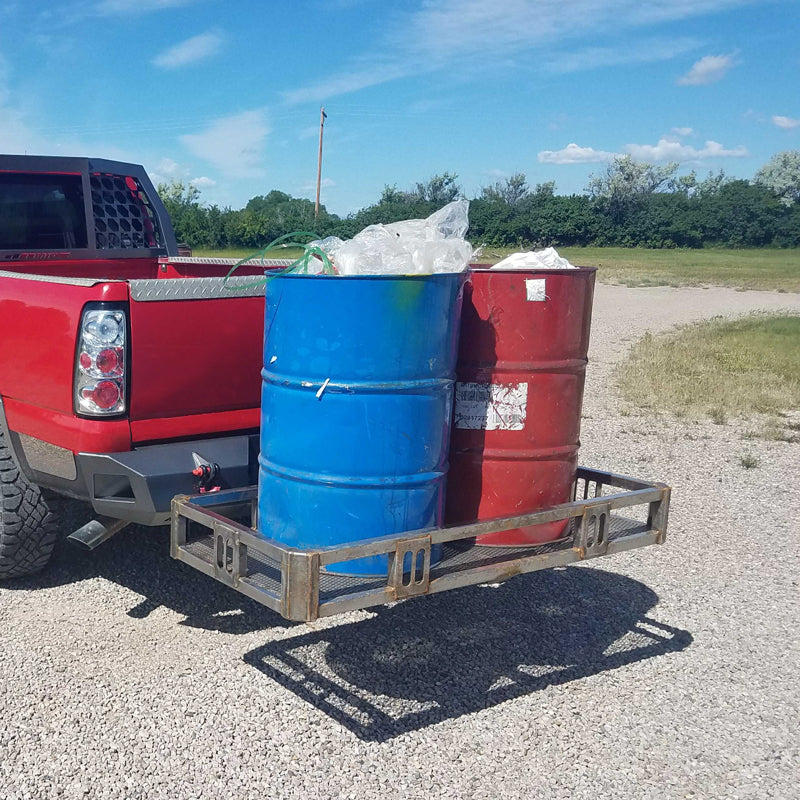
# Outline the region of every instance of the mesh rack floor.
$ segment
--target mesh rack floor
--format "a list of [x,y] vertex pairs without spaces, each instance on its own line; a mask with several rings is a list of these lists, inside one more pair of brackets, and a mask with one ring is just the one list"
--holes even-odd
[[[527,547],[498,547],[476,546],[472,540],[443,544],[441,560],[431,569],[431,580],[446,574],[509,561],[526,556],[537,555],[568,549],[572,546],[572,527],[567,535],[554,542]],[[323,570],[320,574],[320,602],[324,602],[346,594],[380,588],[387,586],[387,575],[373,577],[353,576],[330,573]],[[279,597],[281,592],[281,576],[280,563],[250,549],[247,555],[247,574],[244,580],[258,588]],[[183,550],[210,565],[214,564],[213,533],[204,533],[188,538]],[[609,535],[609,541],[647,531],[647,525],[639,521],[612,514]],[[578,524],[574,519],[570,525]]]

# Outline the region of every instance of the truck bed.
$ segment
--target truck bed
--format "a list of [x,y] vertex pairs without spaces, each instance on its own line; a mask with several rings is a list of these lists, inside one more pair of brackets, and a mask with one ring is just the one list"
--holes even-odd
[[[240,481],[249,463],[249,439],[258,429],[264,309],[263,288],[258,279],[266,269],[279,269],[292,262],[277,260],[243,265],[226,285],[225,276],[237,260],[172,257],[153,258],[149,267],[136,258],[108,268],[124,266],[127,276],[77,275],[76,271],[97,273],[99,263],[62,262],[64,275],[41,274],[40,264],[0,263],[0,408],[25,470],[38,484],[65,494],[92,500],[98,513],[127,514],[135,521],[153,524],[167,521],[167,494],[180,486],[191,489],[192,454],[200,443],[219,438],[220,443],[203,451],[202,457],[226,459]],[[126,309],[128,326],[128,408],[123,416],[92,420],[75,412],[73,398],[75,357],[81,314],[87,303],[110,303]],[[139,493],[147,497],[143,514],[124,503],[139,499]],[[221,443],[227,437],[244,437],[232,450]],[[156,446],[187,441],[186,447],[163,451]],[[189,484],[175,476],[176,469],[189,476]],[[166,475],[160,473],[159,465],[169,463]],[[108,477],[123,472],[123,482]]]
[[[153,278],[114,278],[44,275],[8,269],[11,264],[0,264],[0,339],[3,343],[2,395],[11,428],[76,451],[112,452],[129,449],[131,445],[257,428],[264,310],[263,288],[251,286],[264,267],[248,265],[225,286],[223,277],[236,261],[231,259],[196,259],[176,257],[160,259],[152,265]],[[80,312],[87,302],[128,303],[130,348],[129,418],[120,420],[85,420],[73,414],[72,375]],[[264,266],[275,268],[291,262],[273,261]],[[138,264],[132,272],[142,274]]]

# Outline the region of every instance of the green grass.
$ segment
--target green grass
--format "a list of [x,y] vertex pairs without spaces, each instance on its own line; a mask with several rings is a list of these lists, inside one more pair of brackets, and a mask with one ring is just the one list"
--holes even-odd
[[[692,286],[715,285],[746,289],[800,292],[800,249],[704,249],[694,250],[599,247],[573,248],[558,248],[559,253],[576,266],[598,266],[598,279],[604,282],[619,283],[631,286]],[[486,263],[494,263],[515,250],[507,248],[487,248],[479,259]]]
[[[193,255],[199,257],[231,258],[242,259],[253,255],[259,251],[255,248],[204,249],[196,247],[193,251]],[[297,258],[303,254],[302,249],[296,248],[278,248],[267,253],[265,257],[273,259],[280,259]]]
[[[642,248],[561,248],[558,252],[577,266],[598,266],[598,279],[604,282],[625,284],[631,286],[692,286],[715,285],[746,289],[800,292],[800,249],[750,249],[654,250]],[[196,256],[242,258],[254,254],[255,248],[254,249],[194,250]],[[514,252],[515,248],[486,248],[477,257],[477,262],[492,264]],[[301,254],[301,250],[279,249],[267,255],[271,258],[296,258]]]
[[776,415],[768,417],[762,421],[757,428],[749,430],[744,433],[743,438],[748,439],[760,439],[768,441],[780,441],[790,443],[795,443],[800,442],[800,424],[788,421],[784,415]]
[[800,409],[800,316],[758,314],[735,320],[716,319],[680,328],[676,332],[658,336],[647,335],[634,346],[628,360],[618,367],[617,376],[621,392],[626,400],[644,408],[671,412],[681,416],[708,417],[718,424],[725,424],[728,418],[764,414],[778,417],[786,411]]

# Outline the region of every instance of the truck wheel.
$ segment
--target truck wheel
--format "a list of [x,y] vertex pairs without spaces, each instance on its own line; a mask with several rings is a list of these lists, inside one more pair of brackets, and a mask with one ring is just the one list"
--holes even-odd
[[38,486],[29,483],[19,468],[9,448],[5,446],[4,435],[0,430],[0,580],[34,574],[44,568],[51,557],[58,535],[57,517],[48,507]]

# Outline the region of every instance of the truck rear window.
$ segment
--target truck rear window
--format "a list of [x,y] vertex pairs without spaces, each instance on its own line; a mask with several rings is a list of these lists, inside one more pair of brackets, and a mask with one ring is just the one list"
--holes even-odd
[[87,233],[81,175],[0,173],[0,250],[49,250],[87,248]]

